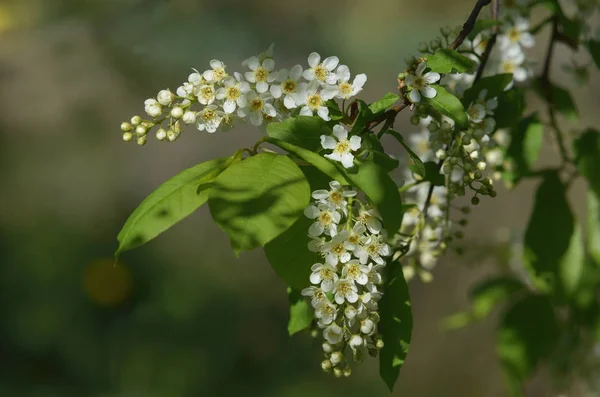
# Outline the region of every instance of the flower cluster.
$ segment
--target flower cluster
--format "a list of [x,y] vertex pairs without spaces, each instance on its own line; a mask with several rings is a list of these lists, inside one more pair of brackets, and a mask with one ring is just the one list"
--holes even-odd
[[349,347],[355,361],[362,361],[367,352],[374,356],[384,345],[377,333],[377,324],[379,320],[378,302],[382,296],[382,271],[386,264],[386,259],[391,253],[390,246],[386,243],[387,235],[375,209],[370,209],[358,200],[356,191],[342,186],[336,181],[331,181],[329,190],[317,190],[312,193],[313,202],[305,210],[305,215],[314,221],[307,232],[312,239],[308,245],[308,249],[314,252],[318,252],[323,259],[321,263],[314,264],[311,269],[310,281],[313,286],[303,289],[302,295],[309,297],[315,312],[318,327],[323,329],[325,359],[322,363],[322,368],[327,371],[333,371],[335,376],[350,375],[350,368],[347,362],[345,350]]
[[186,124],[195,125],[198,130],[211,133],[232,128],[239,120],[246,120],[257,126],[298,115],[317,115],[326,121],[330,120],[327,101],[338,99],[346,100],[356,95],[362,90],[367,78],[365,74],[358,74],[352,80],[349,68],[345,65],[340,65],[338,57],[332,56],[322,59],[320,55],[314,52],[309,55],[307,69],[298,64],[290,69],[275,69],[272,45],[267,51],[244,61],[241,65],[248,69],[243,73],[235,72],[231,75],[223,61],[211,60],[209,69],[201,73],[195,69],[188,78],[174,93],[167,89],[160,91],[156,97],[145,100],[145,111],[150,118],[146,120],[139,116],[134,116],[131,121],[122,123],[123,138],[126,142],[134,140],[141,145],[145,144],[149,131],[154,127],[158,127],[155,133],[158,140],[165,141],[173,141],[177,139]]

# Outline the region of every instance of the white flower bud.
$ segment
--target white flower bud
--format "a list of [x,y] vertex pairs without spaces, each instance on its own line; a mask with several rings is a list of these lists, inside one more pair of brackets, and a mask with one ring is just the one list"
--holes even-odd
[[167,106],[172,102],[174,98],[174,94],[167,89],[168,90],[162,90],[158,93],[157,98],[158,102],[163,106]]
[[341,368],[337,367],[334,368],[333,369],[333,373],[335,377],[340,377],[344,374]]
[[145,135],[147,133],[147,129],[144,126],[140,125],[136,127],[136,134],[141,135]]
[[472,178],[471,178],[470,174],[465,174],[462,179],[463,179],[463,182],[468,183],[470,182]]
[[123,122],[121,125],[121,130],[124,132],[128,132],[132,130],[133,128],[133,126],[128,122]]
[[352,335],[349,341],[349,345],[351,348],[355,348],[360,347],[364,344],[364,342],[363,338],[359,335]]
[[194,124],[196,121],[196,113],[192,111],[188,111],[184,113],[183,118],[183,122],[187,124]]
[[175,141],[179,136],[180,135],[176,132],[172,130],[168,130],[170,131],[167,131],[167,139],[172,142],[173,141]]
[[478,158],[479,157],[479,153],[476,149],[475,151],[471,152],[469,156],[470,156],[470,158],[474,160]]
[[183,113],[183,112],[182,108],[178,107],[174,107],[171,111],[171,116],[174,118],[178,119],[182,117]]
[[443,149],[438,149],[436,152],[436,156],[439,160],[443,160],[445,159],[447,154],[445,150]]
[[329,359],[332,365],[335,366],[339,365],[342,361],[344,357],[342,352],[338,351],[331,353],[330,359]]
[[147,140],[146,136],[142,136],[136,139],[138,140],[136,141],[138,145],[142,146],[146,144],[146,140]]
[[354,319],[357,313],[357,311],[355,307],[348,305],[345,309],[344,311],[345,315],[346,318],[350,320]]
[[378,339],[375,344],[375,347],[379,350],[380,350],[384,347],[384,343],[382,339]]
[[344,368],[343,372],[343,376],[346,377],[352,376],[351,375],[352,372],[350,367],[345,367],[347,368]]
[[167,132],[165,129],[161,128],[156,132],[156,138],[161,141],[163,141],[167,136]]
[[323,360],[321,364],[321,369],[322,367],[323,371],[327,372],[331,371],[332,367],[332,364],[330,360]]
[[484,171],[485,170],[487,165],[486,162],[480,161],[482,162],[477,163],[477,167],[480,171]]
[[458,159],[455,157],[451,157],[449,160],[450,164],[454,165],[458,164]]
[[133,116],[131,119],[131,124],[135,126],[139,125],[142,121],[141,117],[139,116]]
[[453,170],[453,166],[452,165],[448,163],[444,163],[441,170],[443,175],[449,175],[451,174]]
[[126,142],[130,142],[133,138],[133,134],[129,132],[125,132],[124,134],[123,132],[123,140]]
[[463,166],[463,170],[466,172],[470,172],[473,168],[472,164],[470,163],[465,163]]
[[374,327],[375,325],[373,321],[369,318],[366,319],[362,321],[360,331],[364,334],[369,335],[374,331]]
[[331,353],[333,351],[333,347],[328,343],[326,343],[326,342],[322,344],[322,348],[325,353]]

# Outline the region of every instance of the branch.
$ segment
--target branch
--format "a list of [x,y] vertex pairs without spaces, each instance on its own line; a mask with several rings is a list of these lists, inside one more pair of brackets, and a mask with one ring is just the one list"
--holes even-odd
[[449,47],[451,49],[456,50],[463,42],[471,32],[473,29],[478,16],[480,12],[483,7],[490,4],[492,0],[478,0],[473,9],[469,17],[462,27],[461,31],[458,36],[454,41]]

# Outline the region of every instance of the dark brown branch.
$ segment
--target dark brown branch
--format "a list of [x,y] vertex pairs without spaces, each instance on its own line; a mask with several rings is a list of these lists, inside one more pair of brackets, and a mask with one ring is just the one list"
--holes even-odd
[[473,9],[469,17],[462,27],[461,31],[458,36],[450,46],[449,48],[455,50],[459,47],[471,32],[475,25],[477,18],[483,7],[490,4],[492,0],[478,0]]

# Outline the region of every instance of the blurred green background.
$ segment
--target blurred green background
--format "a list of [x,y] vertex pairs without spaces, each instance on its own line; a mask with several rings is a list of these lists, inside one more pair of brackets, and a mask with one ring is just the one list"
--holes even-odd
[[[416,52],[418,42],[436,37],[439,26],[461,24],[475,1],[333,0],[278,1],[272,0],[6,0],[0,1],[0,290],[0,396],[186,397],[191,396],[389,396],[378,376],[376,359],[356,368],[351,378],[339,380],[320,372],[321,344],[306,334],[287,337],[287,289],[270,268],[262,252],[249,252],[236,260],[223,233],[211,221],[206,207],[146,246],[123,255],[120,265],[113,267],[116,236],[129,213],[160,183],[187,167],[209,159],[231,154],[237,147],[252,145],[260,133],[249,126],[213,136],[190,128],[175,144],[162,144],[152,139],[144,148],[122,142],[119,123],[143,112],[143,100],[168,87],[174,91],[194,67],[204,71],[210,59],[219,58],[236,71],[241,61],[276,42],[275,57],[281,67],[304,62],[311,51],[338,56],[354,73],[365,72],[369,77],[363,97],[370,101],[395,88],[395,76],[404,66],[404,56]],[[494,353],[494,318],[456,332],[441,330],[440,319],[467,306],[467,288],[497,267],[497,248],[525,229],[534,183],[480,204],[470,219],[466,257],[446,256],[436,270],[434,283],[427,285],[415,280],[411,285],[415,322],[412,347],[394,396],[505,396],[502,378]],[[599,122],[596,75],[591,84],[579,90],[578,101],[588,123]],[[530,396],[549,396],[543,374],[532,383]],[[403,114],[397,129],[408,133],[414,129]],[[576,185],[572,199],[578,202],[584,187]],[[552,148],[545,159],[552,163]]]

